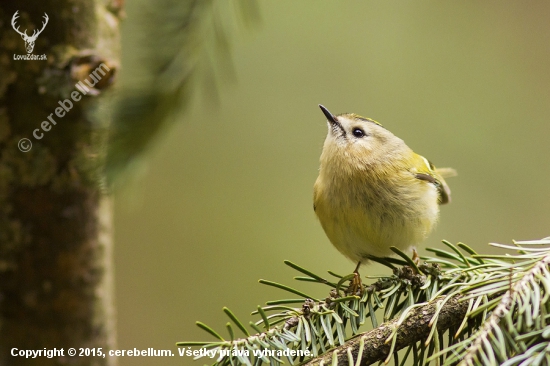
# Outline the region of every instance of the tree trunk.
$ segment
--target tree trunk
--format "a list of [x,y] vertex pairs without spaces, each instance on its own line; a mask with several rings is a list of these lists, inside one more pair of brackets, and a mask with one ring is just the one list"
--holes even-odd
[[[111,200],[101,188],[106,135],[109,121],[96,113],[98,102],[105,103],[102,95],[112,83],[118,59],[119,14],[122,0],[68,0],[52,1],[11,0],[0,3],[0,365],[103,365],[112,363],[113,357],[78,357],[81,348],[102,348],[103,353],[114,346],[115,337],[111,258]],[[26,350],[54,350],[60,350],[51,358],[40,356],[38,360],[19,356]],[[29,53],[29,43],[22,39],[25,28],[27,37],[42,29]],[[46,56],[47,60],[23,60],[29,55]],[[76,349],[77,357],[69,354],[69,347]]]

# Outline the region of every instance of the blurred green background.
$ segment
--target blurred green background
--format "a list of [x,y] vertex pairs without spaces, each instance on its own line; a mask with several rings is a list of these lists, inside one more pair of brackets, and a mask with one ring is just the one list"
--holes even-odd
[[[145,160],[146,171],[116,194],[116,245],[115,254],[119,349],[176,349],[175,341],[212,339],[193,324],[199,319],[225,334],[224,325],[228,320],[220,308],[227,306],[246,322],[250,312],[267,300],[288,296],[283,292],[257,284],[259,277],[289,284],[294,273],[281,262],[287,258],[321,274],[329,269],[349,274],[355,266],[331,247],[312,211],[312,187],[317,175],[318,161],[326,131],[325,119],[316,104],[322,103],[334,113],[353,112],[378,120],[437,166],[457,168],[460,176],[447,180],[453,192],[453,204],[442,207],[440,224],[424,245],[441,247],[440,240],[462,241],[480,251],[489,252],[488,242],[510,243],[512,239],[537,239],[550,235],[549,141],[550,89],[550,2],[539,1],[468,1],[442,2],[281,0],[260,3],[261,21],[256,31],[235,25],[231,30],[235,81],[219,88],[219,103],[203,92],[178,119],[178,123],[159,139]],[[130,82],[139,61],[140,22],[136,18],[145,2],[127,2],[128,16],[123,29],[123,81]],[[177,356],[172,358],[119,358],[120,365],[191,365],[193,360]],[[387,274],[387,269],[373,265],[363,267],[362,274]],[[299,288],[323,296],[326,288],[301,283]]]

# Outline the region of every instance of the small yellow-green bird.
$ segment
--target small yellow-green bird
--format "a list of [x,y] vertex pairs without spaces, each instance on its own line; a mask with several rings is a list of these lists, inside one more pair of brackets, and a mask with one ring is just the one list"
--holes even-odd
[[369,256],[384,257],[393,254],[390,247],[394,246],[404,251],[409,250],[422,242],[432,230],[438,219],[439,205],[451,202],[451,192],[442,176],[454,176],[454,170],[447,168],[438,170],[425,158],[413,152],[405,143],[376,121],[353,114],[332,115],[324,106],[319,106],[328,120],[328,131],[320,159],[319,175],[314,186],[314,210],[328,238],[339,251],[357,264],[356,275],[360,266]]

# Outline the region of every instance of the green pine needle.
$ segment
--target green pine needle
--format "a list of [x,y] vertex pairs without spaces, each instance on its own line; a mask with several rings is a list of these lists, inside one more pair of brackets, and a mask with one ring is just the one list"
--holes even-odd
[[218,333],[211,328],[205,324],[199,321],[197,321],[196,324],[198,327],[204,330],[212,335],[218,339],[222,341],[225,341]]
[[223,310],[227,315],[237,326],[247,337],[250,336],[249,332],[233,313],[232,313],[230,309],[226,307],[224,307]]

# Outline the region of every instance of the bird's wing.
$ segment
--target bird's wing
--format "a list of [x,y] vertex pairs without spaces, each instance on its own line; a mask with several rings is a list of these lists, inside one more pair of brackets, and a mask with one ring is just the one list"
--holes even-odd
[[451,192],[443,177],[450,177],[456,175],[456,171],[451,168],[446,168],[438,169],[428,160],[422,156],[416,154],[414,165],[414,173],[416,178],[433,184],[437,187],[439,194],[439,204],[451,203]]

